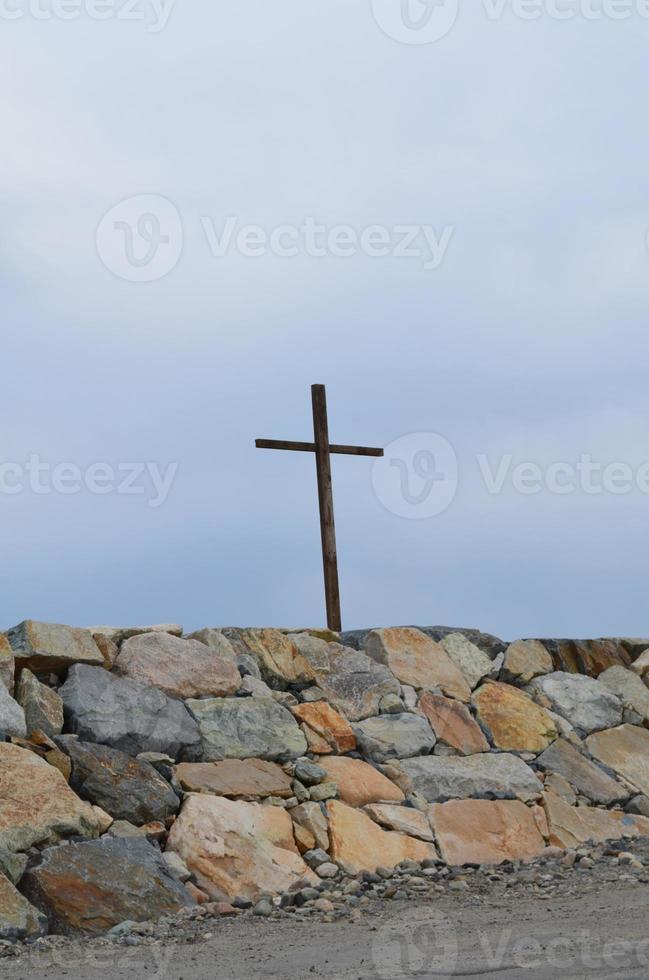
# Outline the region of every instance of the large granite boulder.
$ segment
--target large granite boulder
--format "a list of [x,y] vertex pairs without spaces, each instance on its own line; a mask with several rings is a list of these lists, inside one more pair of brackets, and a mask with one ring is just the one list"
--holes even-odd
[[180,801],[168,782],[148,762],[133,758],[118,750],[93,743],[82,742],[73,736],[62,736],[56,740],[58,746],[69,755],[72,765],[70,785],[78,795],[99,806],[117,820],[126,820],[138,826],[154,821],[164,821],[179,810]]
[[587,675],[594,678],[611,666],[619,665],[629,667],[633,659],[627,642],[620,639],[577,640],[569,639],[544,639],[540,641],[552,656],[555,671]]
[[624,705],[629,707],[645,722],[649,722],[649,690],[638,675],[632,671],[622,666],[615,666],[607,669],[600,674],[598,679],[609,691],[620,699]]
[[13,651],[17,668],[26,667],[35,673],[44,672],[64,673],[67,669],[77,664],[89,664],[102,668],[104,661],[103,655],[88,630],[74,628],[63,625],[49,624],[27,620],[7,632],[7,636]]
[[293,795],[291,780],[278,764],[271,762],[253,758],[245,760],[229,759],[218,762],[198,763],[182,763],[175,768],[175,775],[184,791],[192,793],[210,793],[214,795],[233,798],[248,797],[264,799],[268,797],[289,798]]
[[455,749],[462,755],[470,755],[489,751],[489,745],[482,731],[466,706],[460,702],[429,692],[424,692],[420,697],[418,705],[419,709],[427,719],[437,739],[443,744]]
[[220,697],[236,694],[241,684],[241,678],[233,656],[229,657],[217,652],[207,645],[198,641],[178,638],[166,633],[151,633],[129,638],[123,644],[114,666],[116,673],[148,685],[157,687],[172,698],[188,699],[207,696]]
[[420,862],[438,857],[433,845],[406,835],[382,830],[369,816],[338,801],[332,800],[327,803],[331,857],[346,873],[354,875],[364,871],[375,872],[378,867],[392,868],[408,859]]
[[27,733],[41,731],[50,737],[54,737],[62,732],[64,721],[63,703],[57,692],[39,681],[29,669],[23,668],[20,673],[16,691],[16,700],[24,710]]
[[13,652],[6,635],[0,632],[0,684],[4,686],[11,694],[14,690],[15,672],[15,662]]
[[573,807],[553,792],[544,793],[543,803],[548,823],[550,845],[566,849],[579,847],[586,842],[600,843],[605,841],[649,836],[649,818],[630,814],[618,810],[614,811],[586,806]]
[[622,702],[604,686],[591,677],[561,672],[554,672],[533,680],[527,689],[537,702],[569,721],[580,736],[584,736],[596,731],[613,727],[621,723],[623,714]]
[[31,846],[57,842],[68,835],[94,837],[105,829],[105,814],[78,798],[59,771],[32,752],[9,743],[0,743],[0,846],[12,852],[27,851]]
[[549,713],[518,688],[498,682],[487,682],[473,694],[472,701],[477,713],[478,720],[496,748],[507,751],[538,753],[546,749],[558,735],[555,725]]
[[398,764],[412,782],[413,789],[431,803],[457,799],[473,798],[534,800],[538,798],[542,789],[539,779],[530,767],[516,755],[486,753],[474,756],[449,758],[432,756],[403,760]]
[[[322,641],[317,641],[321,646],[314,664],[315,678],[314,682],[334,708],[351,722],[360,721],[368,717],[379,714],[381,700],[388,695],[400,693],[400,684],[388,667],[376,662],[364,653],[333,643],[326,644]],[[305,657],[310,655],[305,652]]]
[[238,898],[256,902],[263,894],[273,894],[285,891],[302,879],[312,883],[317,880],[302,859],[295,843],[292,820],[284,808],[231,800],[206,794],[191,794],[186,797],[180,814],[170,832],[167,849],[178,854],[195,877],[199,887],[215,901],[231,901]]
[[429,842],[433,842],[434,838],[428,818],[424,813],[411,807],[392,804],[368,804],[363,808],[365,813],[373,820],[385,829],[397,832]]
[[388,667],[392,674],[403,684],[411,686],[416,689],[431,688],[439,689],[446,695],[467,702],[470,696],[470,688],[461,671],[453,662],[446,651],[439,645],[418,630],[407,628],[389,628],[372,631],[368,636],[366,642],[366,650],[370,657],[378,663]]
[[527,685],[536,677],[553,672],[554,667],[552,658],[541,642],[537,640],[516,640],[506,649],[502,675],[504,679],[523,685]]
[[15,736],[24,738],[27,733],[25,715],[23,709],[14,699],[3,684],[0,684],[0,739]]
[[401,789],[375,768],[362,760],[333,756],[320,758],[319,764],[326,772],[329,779],[337,785],[339,799],[353,807],[361,807],[369,803],[388,802],[401,802],[406,798]]
[[323,741],[330,750],[339,754],[343,754],[356,750],[356,738],[353,730],[345,718],[324,700],[316,702],[299,704],[291,709],[295,718]]
[[314,681],[315,675],[312,667],[302,655],[291,637],[275,629],[228,629],[221,631],[232,644],[237,654],[250,656],[257,663],[261,677],[271,688],[283,690],[290,686],[307,686]]
[[431,806],[430,818],[444,862],[452,866],[461,866],[466,864],[497,865],[507,861],[530,861],[539,856],[545,847],[545,841],[538,828],[532,809],[519,801],[456,800]]
[[96,626],[88,628],[88,632],[92,635],[102,635],[114,643],[119,647],[124,641],[132,637],[152,633],[166,633],[177,637],[181,637],[183,633],[183,629],[181,625],[177,624],[156,624],[150,625],[126,627],[114,626]]
[[46,934],[47,930],[47,919],[27,901],[4,875],[0,873],[0,942],[9,942],[13,943],[25,940],[33,940]]
[[402,759],[431,753],[436,743],[435,736],[425,717],[407,713],[386,715],[369,718],[353,726],[358,747],[361,754],[377,762],[384,762],[390,759]]
[[494,671],[494,664],[490,658],[461,633],[450,633],[440,641],[440,645],[446,652],[452,661],[460,670],[472,691],[484,678],[489,676]]
[[610,769],[639,793],[649,796],[649,731],[641,727],[630,725],[623,725],[618,728],[597,733],[586,739],[586,747],[593,758]]
[[257,758],[272,761],[285,761],[304,755],[307,750],[307,743],[304,735],[289,711],[272,698],[246,698],[190,700],[186,703],[199,727],[204,761],[219,761],[223,759],[240,759]]
[[157,752],[166,754],[175,759],[195,759],[200,749],[200,737],[197,724],[187,709],[181,702],[171,699],[160,690],[130,679],[116,676],[105,670],[84,665],[77,665],[70,669],[66,683],[58,690],[63,702],[68,729],[85,741],[101,743],[134,756],[142,752]]
[[536,765],[548,774],[557,774],[565,779],[575,792],[585,797],[592,802],[606,806],[628,799],[631,794],[628,789],[614,779],[610,775],[584,755],[571,741],[562,738],[556,741],[537,758]]
[[165,914],[172,914],[195,904],[184,887],[170,872],[160,852],[143,838],[105,838],[99,841],[84,842],[45,850],[40,864],[27,871],[21,883],[21,889],[27,898],[46,914],[51,931],[66,935],[84,934],[100,935],[127,920],[139,922],[158,919]]

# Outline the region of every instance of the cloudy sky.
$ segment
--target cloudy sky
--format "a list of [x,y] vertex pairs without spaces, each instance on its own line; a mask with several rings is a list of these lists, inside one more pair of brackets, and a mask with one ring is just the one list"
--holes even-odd
[[345,457],[333,461],[344,622],[350,627],[405,623],[477,626],[504,635],[648,635],[649,403],[647,384],[649,273],[649,135],[642,110],[648,79],[649,14],[639,0],[539,0],[538,5],[500,0],[447,0],[434,7],[406,0],[235,0],[1,0],[0,15],[3,363],[0,442],[1,628],[29,618],[80,624],[178,621],[189,627],[238,624],[317,625],[324,620],[314,458],[254,450],[254,437],[310,439],[310,384],[327,383],[332,440],[389,447],[384,463]]

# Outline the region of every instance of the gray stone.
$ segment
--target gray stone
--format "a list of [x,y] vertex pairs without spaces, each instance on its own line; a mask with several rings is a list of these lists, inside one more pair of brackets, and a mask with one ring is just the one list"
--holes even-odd
[[126,640],[135,636],[152,633],[166,633],[180,638],[183,634],[183,629],[181,625],[177,624],[155,624],[146,626],[123,627],[105,626],[91,627],[87,630],[92,634],[100,634],[111,640],[118,646]]
[[404,713],[406,709],[404,703],[398,695],[394,694],[389,694],[382,698],[379,707],[380,714],[400,714]]
[[13,650],[17,668],[26,667],[36,673],[47,671],[61,673],[76,664],[83,663],[101,667],[105,664],[103,656],[89,631],[56,624],[49,624],[27,620],[7,632],[7,636]]
[[369,718],[353,726],[359,751],[376,762],[383,762],[393,758],[402,759],[431,753],[435,745],[436,738],[426,719],[418,715],[405,713],[385,715]]
[[14,885],[18,884],[23,875],[28,863],[28,859],[27,855],[20,853],[15,853],[0,844],[0,874],[4,874]]
[[623,710],[621,701],[602,684],[590,677],[562,672],[553,672],[532,681],[527,690],[542,706],[549,708],[568,720],[580,736],[618,726],[622,721]]
[[183,883],[188,881],[191,877],[191,873],[182,859],[175,851],[167,851],[163,853],[163,859],[171,874]]
[[9,693],[13,694],[14,690],[15,668],[15,663],[13,653],[7,637],[4,633],[0,633],[0,684],[5,686]]
[[431,803],[457,799],[477,798],[482,799],[514,799],[531,800],[539,798],[542,789],[540,781],[531,768],[518,757],[510,754],[483,754],[474,756],[451,758],[429,756],[405,760],[400,763],[401,768],[412,781],[413,789]]
[[612,666],[599,675],[598,681],[606,687],[611,693],[620,698],[624,705],[630,707],[639,717],[640,723],[649,720],[649,690],[637,674],[622,666]]
[[625,807],[626,812],[636,815],[640,815],[649,818],[649,798],[644,795],[637,795]]
[[102,669],[77,664],[69,671],[68,678],[59,691],[63,701],[66,720],[70,730],[84,741],[98,742],[135,756],[142,752],[162,752],[174,758],[191,761],[197,757],[200,750],[200,736],[197,724],[183,704],[166,696],[162,691],[129,679],[115,676]]
[[25,899],[8,879],[0,874],[0,942],[14,943],[24,940],[34,940],[46,934],[47,930],[47,922],[44,916]]
[[338,786],[336,782],[330,781],[322,782],[311,788],[310,793],[311,800],[317,803],[336,798],[338,794]]
[[70,786],[81,797],[99,806],[115,819],[128,821],[138,826],[154,821],[164,821],[179,810],[180,800],[169,785],[150,764],[140,759],[135,759],[118,750],[106,746],[83,742],[72,736],[62,736],[56,740],[57,745],[70,756],[72,767]]
[[63,703],[57,692],[51,688],[39,682],[32,672],[26,668],[21,671],[16,690],[16,699],[23,709],[25,714],[27,733],[41,731],[51,738],[61,733],[64,721]]
[[315,849],[307,852],[303,855],[303,859],[310,868],[314,869],[323,864],[329,861],[329,856],[327,852],[320,848]]
[[328,672],[317,673],[317,685],[324,693],[327,700],[345,717],[350,721],[358,721],[379,714],[381,700],[387,695],[400,693],[400,686],[398,681],[386,666],[376,662],[365,654],[333,644],[328,645],[334,648],[330,658],[330,668]]
[[306,739],[290,712],[270,698],[218,698],[220,699],[190,700],[185,703],[198,723],[202,744],[202,754],[204,761],[218,761],[229,758],[240,759],[256,758],[272,761],[285,761],[304,755],[307,749]]
[[491,674],[494,669],[494,665],[489,657],[462,634],[458,632],[449,634],[441,640],[440,644],[450,658],[461,671],[472,690],[481,682],[483,678]]
[[326,770],[316,764],[304,759],[299,759],[295,765],[295,778],[308,787],[315,785],[326,779],[327,775]]
[[598,766],[587,758],[567,739],[558,739],[538,757],[537,764],[545,772],[557,774],[563,777],[577,793],[582,795],[592,802],[608,806],[608,805],[628,799],[629,791]]
[[11,736],[26,737],[27,732],[24,711],[9,693],[6,687],[0,683],[0,741]]

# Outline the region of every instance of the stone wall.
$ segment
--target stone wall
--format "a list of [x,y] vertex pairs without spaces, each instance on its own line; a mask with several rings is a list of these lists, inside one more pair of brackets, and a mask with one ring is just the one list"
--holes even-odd
[[324,882],[366,877],[400,866],[432,868],[528,861],[593,842],[649,835],[649,639],[519,640],[509,644],[480,631],[439,627],[364,630],[336,635],[324,630],[204,629],[186,637],[178,626],[79,629],[28,621],[0,635],[0,940],[18,941],[47,933],[102,933],[130,920],[153,919],[204,903],[223,903],[220,908],[316,899]]

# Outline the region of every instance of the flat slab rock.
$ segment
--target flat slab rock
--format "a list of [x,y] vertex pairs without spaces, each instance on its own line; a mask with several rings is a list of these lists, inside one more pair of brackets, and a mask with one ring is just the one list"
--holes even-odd
[[403,760],[399,763],[400,768],[412,781],[413,789],[431,803],[457,799],[476,798],[533,800],[539,797],[542,789],[539,779],[530,767],[516,755],[486,753],[474,756],[451,758],[432,756]]
[[394,831],[432,843],[434,839],[429,821],[424,813],[411,807],[388,804],[370,804],[364,807],[364,812],[383,828]]
[[378,867],[394,868],[402,861],[409,859],[419,862],[437,857],[437,853],[432,845],[406,835],[382,830],[369,816],[336,800],[331,800],[326,804],[329,823],[330,851],[332,860],[348,874],[357,874],[362,871],[375,872]]
[[457,750],[463,755],[471,755],[489,751],[490,747],[481,729],[466,706],[460,702],[426,691],[421,695],[418,705],[419,709],[425,716],[439,741]]
[[218,761],[229,758],[234,759],[261,758],[270,761],[286,761],[304,755],[307,750],[307,743],[304,735],[290,712],[271,698],[254,698],[244,698],[188,700],[187,705],[198,725],[202,744],[202,758],[206,761]]
[[34,908],[4,875],[0,874],[0,941],[7,942],[16,942],[27,939],[34,939],[47,934],[47,921],[44,915]]
[[358,747],[361,754],[377,762],[382,762],[392,759],[402,759],[431,753],[436,743],[436,738],[426,718],[410,713],[382,715],[367,719],[353,726]]
[[597,733],[589,737],[586,741],[587,748],[593,758],[608,767],[642,794],[649,795],[649,731],[637,726],[623,725],[614,729]]
[[452,661],[460,670],[472,691],[483,679],[491,674],[494,669],[494,664],[490,658],[461,633],[457,632],[448,634],[440,641],[440,645],[446,652]]
[[598,678],[599,682],[615,695],[626,705],[630,706],[640,717],[644,721],[649,721],[649,690],[638,675],[631,670],[621,666],[614,666],[602,672]]
[[554,668],[552,658],[541,642],[537,640],[517,640],[508,647],[505,653],[505,658],[503,668],[505,678],[525,685],[529,683],[536,677],[553,672]]
[[418,689],[425,688],[438,688],[446,695],[465,702],[470,698],[470,687],[460,669],[451,659],[443,647],[418,630],[409,628],[388,628],[373,631],[366,637],[366,652],[378,663],[387,666],[393,675],[402,683]]
[[7,631],[7,637],[13,651],[17,668],[26,667],[35,673],[42,672],[61,673],[76,664],[82,663],[102,667],[105,659],[89,631],[56,624],[49,624],[28,620]]
[[536,763],[543,771],[561,776],[567,781],[572,789],[592,802],[606,806],[629,799],[630,791],[614,779],[610,775],[579,751],[577,747],[566,739],[559,739],[537,758]]
[[20,672],[16,689],[16,699],[24,711],[26,728],[28,733],[39,731],[43,732],[50,737],[60,734],[63,728],[64,720],[63,702],[55,690],[41,683],[29,669],[23,668]]
[[55,743],[70,756],[72,767],[70,785],[79,795],[104,809],[116,820],[126,820],[138,826],[155,821],[164,821],[179,810],[180,800],[167,781],[148,763],[106,746],[83,742],[72,736],[61,736]]
[[225,797],[252,797],[265,798],[269,797],[288,798],[293,795],[291,780],[277,763],[257,759],[237,760],[228,759],[223,761],[210,763],[180,764],[175,769],[175,775],[185,792],[208,793]]
[[381,701],[386,696],[400,693],[399,681],[387,667],[361,652],[333,643],[326,643],[311,638],[313,642],[304,648],[306,656],[310,658],[315,644],[320,644],[313,662],[315,673],[314,684],[321,689],[328,702],[350,722],[356,722],[379,714]]
[[160,752],[177,759],[195,759],[200,751],[200,736],[196,722],[183,703],[170,698],[158,689],[127,678],[116,676],[103,669],[78,664],[70,670],[66,681],[59,690],[69,730],[84,740],[104,744],[134,756],[144,752]]
[[331,750],[341,754],[356,750],[356,739],[353,729],[345,718],[324,700],[319,702],[299,704],[291,709],[294,716],[299,722],[308,725],[309,729],[322,739]]
[[26,851],[32,846],[58,842],[62,837],[74,834],[87,837],[95,837],[104,830],[106,825],[105,814],[78,798],[59,771],[32,752],[9,743],[0,743],[0,845],[13,852]]
[[185,799],[181,812],[170,832],[167,849],[177,853],[194,875],[199,887],[215,901],[232,901],[237,897],[256,902],[263,894],[276,894],[287,890],[300,879],[313,883],[318,880],[302,859],[295,842],[291,817],[284,808],[231,800],[204,794],[189,794]]
[[51,931],[66,935],[84,934],[100,935],[127,920],[138,922],[152,920],[195,904],[183,886],[170,872],[160,852],[144,839],[105,838],[99,841],[84,842],[45,850],[39,865],[27,871],[21,883],[21,889],[29,900],[46,914]]
[[622,702],[603,685],[591,677],[561,672],[555,672],[533,680],[527,689],[536,701],[569,721],[580,736],[619,725],[622,721],[623,710]]
[[327,773],[329,780],[337,784],[339,799],[353,807],[361,807],[367,804],[382,802],[402,802],[405,798],[403,791],[383,774],[366,762],[352,758],[331,756],[319,759],[319,764]]
[[550,844],[564,848],[575,848],[586,842],[599,843],[611,840],[649,836],[649,818],[630,814],[620,811],[613,811],[587,806],[573,807],[554,793],[544,793],[543,803],[547,818]]
[[464,800],[432,805],[430,809],[430,818],[441,854],[446,863],[454,867],[469,864],[498,865],[506,861],[531,861],[545,849],[545,841],[539,829],[532,809],[519,801],[502,801]]
[[196,640],[178,638],[166,633],[150,633],[126,639],[114,664],[115,673],[160,689],[172,698],[221,697],[236,694],[241,684],[241,678],[233,656],[227,657],[217,652],[207,645]]
[[472,700],[481,726],[488,734],[494,747],[507,751],[528,752],[538,753],[547,748],[558,735],[555,725],[549,713],[518,688],[503,683],[487,682],[473,693]]

